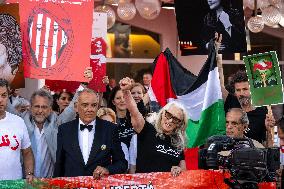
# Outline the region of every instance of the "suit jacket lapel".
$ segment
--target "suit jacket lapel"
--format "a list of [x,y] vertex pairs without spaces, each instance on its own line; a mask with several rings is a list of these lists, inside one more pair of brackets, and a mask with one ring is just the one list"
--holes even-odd
[[102,124],[101,120],[97,118],[96,121],[95,129],[95,133],[93,142],[92,147],[90,152],[89,157],[87,164],[87,165],[91,163],[95,158],[102,142],[103,136],[103,129],[104,125]]
[[69,125],[73,128],[72,129],[70,133],[70,140],[73,141],[72,146],[72,147],[74,151],[73,155],[74,155],[78,162],[79,162],[84,165],[85,165],[82,153],[80,148],[78,136],[78,131],[79,133],[78,129],[79,119],[75,119],[71,125]]

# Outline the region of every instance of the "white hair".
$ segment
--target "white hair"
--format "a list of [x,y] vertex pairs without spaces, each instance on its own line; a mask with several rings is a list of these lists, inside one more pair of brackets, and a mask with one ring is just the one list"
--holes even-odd
[[163,131],[161,124],[162,114],[163,116],[164,111],[169,109],[171,106],[175,106],[181,110],[183,115],[183,120],[181,125],[177,126],[173,133],[169,135],[171,139],[171,144],[180,150],[183,150],[185,146],[186,138],[186,134],[185,130],[187,126],[188,120],[187,112],[184,106],[180,103],[176,101],[172,101],[167,104],[159,111],[155,124],[155,128],[157,132],[157,136],[158,136],[162,139],[165,137]]
[[29,106],[30,104],[30,102],[24,98],[20,98],[22,97],[18,98],[15,98],[13,101],[12,105],[15,109],[16,108],[20,106]]

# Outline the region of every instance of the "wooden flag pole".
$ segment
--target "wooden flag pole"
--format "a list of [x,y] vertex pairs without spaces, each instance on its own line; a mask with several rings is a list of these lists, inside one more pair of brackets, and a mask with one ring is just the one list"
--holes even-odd
[[[268,86],[266,84],[266,74],[264,73],[262,74],[260,74],[262,79],[263,85],[264,87]],[[271,105],[268,105],[267,107],[268,111],[268,115],[270,116],[274,115],[273,114],[272,110]],[[273,140],[274,138],[274,127],[271,127],[270,129],[270,133]]]

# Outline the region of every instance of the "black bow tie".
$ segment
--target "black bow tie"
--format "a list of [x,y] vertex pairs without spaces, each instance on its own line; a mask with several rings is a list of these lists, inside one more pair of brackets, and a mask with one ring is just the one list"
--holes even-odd
[[90,133],[91,129],[92,131],[93,125],[88,125],[80,124],[80,130],[83,131],[84,129],[88,129]]

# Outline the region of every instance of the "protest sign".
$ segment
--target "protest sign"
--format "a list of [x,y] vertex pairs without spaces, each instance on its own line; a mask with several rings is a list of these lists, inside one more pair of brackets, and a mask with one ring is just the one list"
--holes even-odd
[[244,56],[244,60],[249,81],[250,87],[251,96],[252,104],[257,107],[260,106],[270,105],[283,103],[283,89],[281,76],[279,64],[277,57],[277,55],[275,51],[268,52],[246,56]]
[[0,47],[0,73],[1,77],[7,80],[10,84],[11,88],[24,88],[25,84],[23,72],[22,55],[22,43],[20,29],[19,4],[1,4],[0,7]]
[[83,74],[85,68],[89,66],[90,47],[93,10],[93,0],[70,0],[66,1],[56,0],[51,1],[41,0],[20,0],[20,7],[21,25],[23,40],[23,45],[24,73],[25,77],[40,79],[62,80],[73,81],[86,81]]
[[91,46],[90,66],[92,67],[93,74],[93,78],[90,82],[89,84],[89,88],[93,89],[94,91],[101,92],[105,92],[106,90],[106,86],[102,83],[103,78],[106,74],[106,55],[107,45],[106,41],[107,33],[107,15],[106,13],[102,13],[94,12],[93,19],[92,39]]
[[223,1],[219,0],[215,1],[209,0],[175,0],[175,9],[179,39],[179,44],[182,56],[199,54],[200,55],[208,55],[208,45],[210,40],[214,38],[216,32],[222,35],[222,42],[218,52],[224,54],[228,53],[241,52],[246,52],[247,49],[244,16],[243,5],[243,0],[229,0]]

